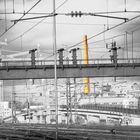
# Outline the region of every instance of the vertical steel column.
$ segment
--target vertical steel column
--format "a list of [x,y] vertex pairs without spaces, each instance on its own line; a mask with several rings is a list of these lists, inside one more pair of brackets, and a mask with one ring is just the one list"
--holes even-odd
[[117,64],[117,50],[118,48],[116,46],[116,42],[112,42],[112,50],[113,62],[116,66]]
[[69,86],[69,93],[68,91],[69,95],[69,122],[71,126],[72,123],[72,102],[71,89],[71,83],[69,78],[68,88]]
[[74,78],[74,103],[75,115],[74,117],[76,121],[77,113],[77,104],[78,106],[77,102],[77,98],[76,85],[76,78]]
[[35,51],[37,51],[37,49],[33,49],[28,52],[31,54],[31,65],[34,66],[35,66]]
[[134,49],[133,51],[134,47],[134,32],[132,32],[132,61],[134,64],[134,53],[133,55]]
[[12,123],[16,123],[16,111],[15,98],[15,93],[16,95],[15,90],[15,83],[13,79],[12,93],[12,99],[11,103],[12,115]]
[[77,65],[77,50],[79,50],[79,48],[73,48],[75,49],[71,49],[70,52],[71,54],[72,52],[72,57],[73,65]]
[[57,90],[57,52],[56,37],[56,21],[55,12],[56,14],[55,7],[55,0],[53,0],[53,40],[54,54],[54,78],[55,76],[54,80],[54,84],[55,98],[55,102],[56,106],[55,107],[56,111],[55,109],[56,113],[55,111],[56,115],[55,113],[56,117],[56,140],[58,139],[58,97],[57,93],[58,95]]
[[[0,80],[0,101],[4,101],[4,96],[3,87],[4,85],[3,80]],[[0,49],[0,55],[2,55],[2,51]],[[0,62],[1,62],[2,58],[0,58]],[[0,67],[1,65],[2,67],[2,63],[0,63]]]
[[[69,85],[68,87],[70,80],[68,77],[66,80],[66,92],[67,106],[67,129],[69,125]],[[69,63],[69,58],[67,56],[66,60],[67,66]]]
[[63,48],[58,50],[59,58],[59,65],[62,66],[63,66],[63,55],[64,49]]
[[125,42],[126,52],[127,60],[129,56],[128,55],[128,35],[127,34],[129,33],[125,32]]

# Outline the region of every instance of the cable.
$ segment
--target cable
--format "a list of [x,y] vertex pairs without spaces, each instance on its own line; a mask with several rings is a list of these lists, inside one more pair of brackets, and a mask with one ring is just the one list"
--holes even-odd
[[31,7],[25,14],[21,16],[19,20],[17,20],[17,22],[12,25],[4,32],[0,35],[0,39],[6,32],[7,34],[7,30],[8,31],[18,23],[21,19],[33,9],[37,4],[41,2],[41,0],[39,0],[36,4]]
[[123,34],[119,34],[121,35],[112,36],[114,37],[107,38],[104,40],[105,39],[92,42],[87,43],[89,44],[92,44],[102,42],[106,40],[106,41],[109,40],[119,37],[125,35]]
[[6,6],[6,0],[4,0],[4,4],[5,12],[5,31],[7,31],[7,18],[6,11],[7,13]]
[[55,11],[62,7],[65,3],[69,1],[70,0],[66,0],[56,8]]
[[[100,24],[94,24],[90,23],[86,24],[82,23],[74,23],[66,22],[68,23],[62,22],[58,22],[55,24],[59,24],[62,25],[60,24],[65,25],[73,25],[78,26],[76,25],[85,26],[103,26],[106,25],[102,23]],[[35,21],[23,21],[21,22],[34,23],[38,23]],[[52,24],[52,22],[43,22],[44,24],[48,23],[46,24]],[[115,24],[109,24],[112,25],[117,25]]]
[[[45,20],[47,17],[44,18],[38,22],[30,28],[27,30],[22,34],[18,36],[12,40],[8,42],[8,44],[18,39],[19,38],[21,37],[19,36],[23,36],[30,31],[35,27]],[[65,0],[62,4],[57,7],[56,10],[57,10],[63,6],[68,0]],[[50,13],[51,15],[53,14],[51,13]],[[50,16],[49,14],[48,17]]]
[[[88,40],[89,40],[102,34],[113,29],[115,29],[115,28],[120,26],[124,24],[134,20],[140,17],[140,15],[137,16],[132,18],[125,22],[122,22],[114,26],[107,30],[107,29],[104,31],[102,31],[98,33],[97,34],[92,36],[87,39]],[[77,46],[78,45],[79,45],[84,41],[81,41],[77,43],[66,48],[64,49],[69,49]]]
[[132,59],[134,62],[133,57],[133,33],[135,32],[132,32]]
[[[99,15],[102,14],[107,14],[108,13],[109,14],[113,14],[124,13],[124,11],[112,11],[108,12],[96,12],[92,14],[98,15],[99,13]],[[44,15],[48,14],[47,15],[51,13],[45,13],[39,12],[41,13],[37,12],[39,13],[35,12],[30,13],[32,12],[28,13],[28,14],[33,15]],[[6,14],[22,14],[23,16],[24,12],[13,12],[15,13],[11,12],[7,12]],[[125,11],[128,13],[140,13],[140,11]],[[64,15],[67,13],[57,13],[60,15]],[[0,11],[0,14],[4,14],[6,13],[1,13]]]
[[14,7],[15,3],[14,5],[14,0],[13,1],[13,13],[15,13],[15,5]]
[[[133,18],[128,20],[129,21],[123,22],[114,26],[109,29],[110,30],[111,30],[119,26],[131,21],[135,19],[140,17],[140,15],[137,16]],[[103,31],[93,36],[92,36],[89,38],[87,39],[89,40],[104,33],[108,31],[109,30],[104,30],[106,31]],[[69,49],[76,46],[81,44],[82,42],[82,41],[78,43],[77,43],[74,45],[68,47],[65,49]],[[18,38],[20,37],[18,37],[13,40],[13,41],[17,39]],[[36,26],[40,23],[41,22],[39,22]],[[12,42],[11,40],[10,42]],[[52,54],[52,56],[53,56],[53,55]]]

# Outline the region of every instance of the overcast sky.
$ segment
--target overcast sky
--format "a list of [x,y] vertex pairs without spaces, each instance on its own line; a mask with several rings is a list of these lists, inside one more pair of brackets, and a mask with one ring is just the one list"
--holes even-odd
[[[52,17],[50,17],[45,19],[39,24],[28,32],[27,31],[31,28],[37,23],[43,19],[38,19],[23,21],[19,22],[0,38],[0,41],[4,41],[6,37],[8,41],[15,40],[8,44],[8,46],[1,48],[3,49],[15,51],[26,51],[35,48],[39,45],[42,52],[45,52],[41,55],[49,56],[53,51],[52,34]],[[124,21],[123,20],[104,18],[100,17],[86,16],[82,16],[81,18],[62,15],[56,16],[57,22],[57,49],[61,48],[71,46],[81,41],[83,34],[87,34],[88,38],[89,37],[93,36],[107,29],[107,25],[110,28]],[[61,7],[56,10],[56,12],[61,13],[69,13],[72,11],[80,11],[89,13],[96,12],[122,11],[126,8],[127,11],[131,10],[135,11],[140,10],[140,0],[126,0],[126,6],[125,4],[125,0],[56,0],[56,8],[63,4]],[[137,19],[108,32],[97,37],[93,37],[89,42],[89,55],[91,58],[96,57],[109,56],[108,50],[105,47],[105,43],[113,41],[111,40],[107,40],[107,38],[123,34],[126,32],[130,32],[128,35],[129,49],[129,55],[131,55],[131,32],[132,31],[138,28],[139,30],[139,17]],[[6,0],[6,12],[21,12],[27,11],[39,0],[14,0],[14,7],[13,4],[13,0]],[[8,14],[5,16],[5,14],[0,14],[0,20],[0,35],[4,32],[6,28],[8,28],[14,23],[10,20],[21,18],[22,14]],[[42,0],[29,13],[52,13],[52,0]],[[138,13],[122,13],[118,14],[107,14],[113,16],[117,16],[129,18],[132,18],[140,14]],[[117,41],[118,46],[125,47],[124,40],[124,35],[114,39]],[[139,35],[139,31],[136,31],[134,35],[135,41],[134,39],[135,46],[137,51],[140,42],[137,36]],[[3,13],[5,12],[4,0],[0,0],[0,12]],[[39,15],[35,15],[29,14],[24,16],[24,18],[36,16],[41,16]],[[126,55],[125,48],[119,53]],[[3,54],[8,53],[3,51]],[[5,17],[7,19],[5,23],[5,21]],[[80,45],[76,47],[82,47]],[[97,43],[93,42],[100,41]]]

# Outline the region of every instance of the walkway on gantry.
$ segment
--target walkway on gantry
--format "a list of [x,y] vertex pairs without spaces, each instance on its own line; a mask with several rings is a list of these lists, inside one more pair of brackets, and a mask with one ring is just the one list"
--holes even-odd
[[[136,76],[140,76],[140,58],[134,58],[132,59],[117,59],[117,63],[112,63],[110,59],[91,59],[89,60],[89,64],[83,64],[81,63],[85,60],[77,60],[77,61],[76,65],[75,63],[74,65],[72,60],[63,60],[63,63],[60,64],[58,60],[57,63],[57,78],[73,78],[92,77],[125,77]],[[54,78],[54,60],[36,60],[34,65],[33,66],[31,61],[26,61],[22,60],[18,61],[14,61],[10,60],[12,61],[1,61],[0,64],[0,80],[4,80],[29,79],[49,79]]]

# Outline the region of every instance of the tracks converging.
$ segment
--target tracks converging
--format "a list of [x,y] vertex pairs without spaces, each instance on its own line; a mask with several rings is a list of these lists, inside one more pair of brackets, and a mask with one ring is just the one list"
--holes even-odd
[[[101,126],[96,125],[94,126],[87,127],[83,126],[71,126],[67,128],[68,127],[60,126],[58,128],[58,140],[140,140],[140,127],[122,126]],[[1,125],[0,128],[0,140],[55,140],[56,129],[54,125],[36,125],[38,124],[31,125],[19,124],[13,125],[7,124],[9,125]]]

